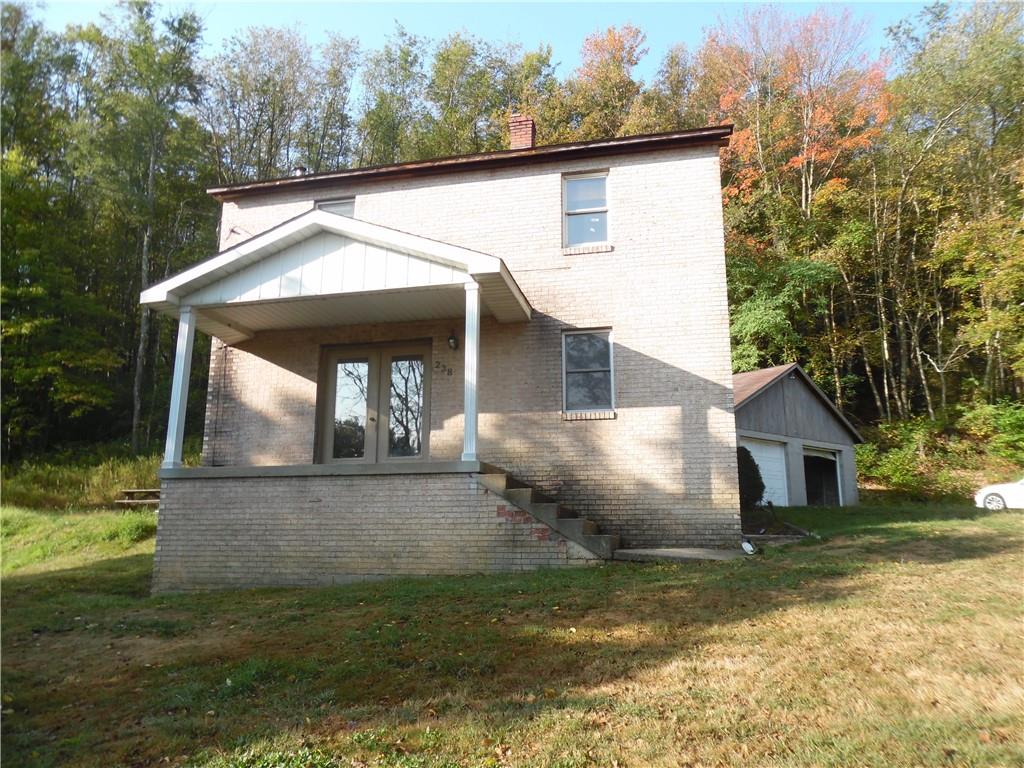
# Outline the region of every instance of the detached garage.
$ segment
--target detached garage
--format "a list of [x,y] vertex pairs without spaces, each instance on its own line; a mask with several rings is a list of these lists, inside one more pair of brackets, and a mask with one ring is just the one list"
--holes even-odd
[[863,441],[857,431],[802,369],[796,363],[733,375],[738,444],[747,448],[758,465],[765,487],[764,500],[779,506],[831,506],[856,504],[858,500],[854,445]]

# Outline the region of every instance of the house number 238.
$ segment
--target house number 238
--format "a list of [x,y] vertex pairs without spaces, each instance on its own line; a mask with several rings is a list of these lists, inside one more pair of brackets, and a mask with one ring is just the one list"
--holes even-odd
[[447,376],[453,376],[453,370],[451,367],[447,367],[443,362],[439,361],[435,361],[434,366],[434,370],[439,372]]

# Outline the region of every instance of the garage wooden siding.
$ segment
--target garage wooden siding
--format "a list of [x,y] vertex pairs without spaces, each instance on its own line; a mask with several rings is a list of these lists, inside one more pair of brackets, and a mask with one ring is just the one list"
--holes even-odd
[[781,435],[828,443],[851,444],[852,436],[813,392],[799,378],[791,379],[787,377],[777,382],[745,404],[736,413],[737,429]]

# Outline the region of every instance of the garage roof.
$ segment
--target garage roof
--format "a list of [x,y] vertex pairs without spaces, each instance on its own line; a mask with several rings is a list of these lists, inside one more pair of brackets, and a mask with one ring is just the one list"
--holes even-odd
[[803,369],[796,362],[757,370],[734,374],[733,379],[735,410],[739,410],[775,384],[787,377],[791,373],[801,378],[811,390],[834,415],[859,443],[864,441],[860,434]]

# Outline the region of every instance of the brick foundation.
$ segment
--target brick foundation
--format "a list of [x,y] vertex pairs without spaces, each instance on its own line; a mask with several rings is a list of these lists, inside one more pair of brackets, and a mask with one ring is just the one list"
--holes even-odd
[[359,476],[203,478],[162,480],[153,592],[170,592],[232,587],[328,585],[387,576],[523,571],[546,567],[579,566],[597,562],[593,555],[479,485],[471,473]]

